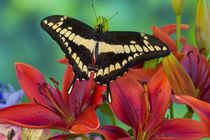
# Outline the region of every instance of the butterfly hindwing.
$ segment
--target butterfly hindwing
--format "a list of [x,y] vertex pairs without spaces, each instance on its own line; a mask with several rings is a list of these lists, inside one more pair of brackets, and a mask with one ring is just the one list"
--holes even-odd
[[77,77],[80,81],[83,79],[88,80],[89,78],[90,72],[88,69],[89,64],[92,64],[92,53],[96,42],[94,39],[94,29],[93,29],[89,26],[75,19],[65,16],[61,16],[55,15],[57,16],[51,16],[46,18],[42,20],[41,25],[44,30],[49,33],[54,40],[58,43],[61,48],[65,53],[67,58],[69,59],[69,63],[72,65],[74,73],[78,76]]
[[122,76],[129,68],[138,64],[139,63],[143,62],[143,61],[166,56],[170,54],[170,52],[167,46],[162,42],[156,38],[150,35],[142,33],[136,32],[122,32],[114,31],[112,32],[106,32],[103,34],[103,38],[99,41],[99,48],[97,60],[95,65],[99,66],[99,68],[97,72],[95,77],[95,81],[101,84],[109,85],[109,83],[113,80],[115,80],[118,76]]

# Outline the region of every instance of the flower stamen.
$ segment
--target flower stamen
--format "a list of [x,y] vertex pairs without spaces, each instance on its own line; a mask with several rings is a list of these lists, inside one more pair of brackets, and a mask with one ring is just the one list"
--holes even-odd
[[190,57],[190,54],[194,52],[193,51],[189,51],[187,54],[188,57]]
[[[193,82],[195,80],[193,76],[193,68],[192,63],[193,62],[189,61],[190,69],[190,73],[189,74],[192,79]],[[187,54],[187,55],[189,58],[190,61],[190,54],[194,53],[192,52],[194,51],[189,51]]]
[[201,55],[203,51],[207,49],[205,48],[201,48],[199,51],[199,52]]
[[34,97],[33,100],[35,103],[35,104],[40,105],[41,105]]
[[59,84],[54,78],[50,77],[49,79],[52,81],[56,90],[59,90],[58,86]]
[[63,116],[64,118],[66,115],[62,110],[58,103],[52,94],[51,90],[47,87],[47,83],[44,82],[43,85],[43,89],[44,89],[47,96],[50,101],[55,107]]
[[60,91],[58,85],[59,85],[59,81],[58,83],[54,78],[50,77],[50,80],[53,82],[54,86],[60,97],[63,97]]
[[[143,82],[144,94],[144,99],[146,111],[145,110],[146,114],[143,116],[145,116],[144,119],[144,123],[143,121],[144,125],[142,130],[143,130],[145,133],[148,127],[149,127],[149,123],[148,123],[151,119],[151,115],[150,117],[151,112],[151,108],[149,98],[149,93],[148,86],[147,82]],[[146,135],[143,136],[146,137]]]
[[[208,70],[209,62],[210,61],[209,59],[205,67],[204,71],[201,76],[201,79],[199,81],[201,82],[199,82],[197,87],[195,87],[200,89],[198,96],[199,99],[202,95],[201,95],[203,92],[205,85],[206,84],[204,84],[201,86],[202,83],[206,83],[207,82],[210,75],[210,71]],[[206,74],[207,74],[206,78],[205,76]],[[205,77],[205,79],[203,78]]]
[[41,84],[37,82],[38,90],[41,95],[44,95],[43,91],[42,93],[42,88]]

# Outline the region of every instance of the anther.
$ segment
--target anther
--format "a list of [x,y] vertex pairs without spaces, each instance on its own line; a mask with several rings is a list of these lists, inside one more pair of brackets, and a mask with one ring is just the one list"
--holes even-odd
[[53,78],[51,77],[49,78],[53,83],[55,88],[58,89],[58,87],[59,83]]
[[47,83],[45,82],[42,84],[44,88],[47,88]]
[[187,54],[188,57],[190,57],[190,54],[194,52],[193,51],[189,51]]
[[201,55],[203,51],[207,49],[205,48],[201,48],[199,51],[199,52]]
[[155,93],[156,98],[161,91],[162,93],[162,90],[158,90],[156,94]]
[[35,104],[40,105],[41,105],[34,97],[33,100],[35,103]]
[[45,94],[42,92],[42,88],[41,84],[37,82],[38,90],[41,95]]
[[201,63],[200,62],[200,58],[198,54],[197,56],[197,64]]
[[140,81],[140,84],[143,86],[148,84],[148,82],[146,81]]

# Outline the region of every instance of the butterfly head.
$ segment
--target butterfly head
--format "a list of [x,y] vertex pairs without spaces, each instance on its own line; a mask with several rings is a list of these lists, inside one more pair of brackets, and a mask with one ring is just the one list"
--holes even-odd
[[95,30],[98,30],[96,31],[101,30],[103,32],[109,31],[108,30],[108,23],[106,18],[104,17],[99,16],[96,20],[95,26]]

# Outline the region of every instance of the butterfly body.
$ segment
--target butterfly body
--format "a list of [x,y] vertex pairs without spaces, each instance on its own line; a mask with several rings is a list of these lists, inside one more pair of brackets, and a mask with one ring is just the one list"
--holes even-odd
[[166,56],[170,54],[168,47],[162,42],[158,39],[150,35],[138,32],[120,31],[107,31],[105,27],[106,22],[103,22],[96,25],[96,29],[91,28],[90,26],[84,23],[73,18],[57,15],[59,16],[51,16],[46,18],[42,20],[41,25],[44,30],[48,32],[51,36],[59,45],[65,54],[73,68],[75,75],[75,79],[81,80],[89,80],[90,76],[90,72],[94,72],[94,81],[102,85],[106,85],[109,89],[109,85],[111,81],[115,80],[118,76],[122,76],[128,69],[134,66],[143,61]]

